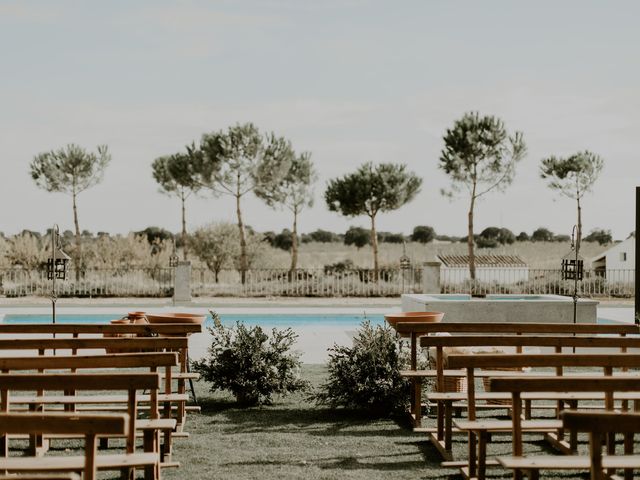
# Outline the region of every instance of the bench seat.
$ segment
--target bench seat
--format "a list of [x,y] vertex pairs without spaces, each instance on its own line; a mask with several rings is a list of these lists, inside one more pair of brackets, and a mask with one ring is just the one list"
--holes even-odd
[[[85,466],[85,456],[61,456],[57,457],[49,456],[41,457],[12,457],[0,458],[0,469],[12,472],[35,472],[44,471],[48,472],[59,471],[82,471]],[[117,470],[123,468],[131,467],[138,468],[148,466],[153,466],[158,464],[158,453],[133,453],[131,454],[116,454],[100,455],[96,456],[96,465],[99,470]]]
[[[33,395],[16,395],[10,397],[10,403],[12,404],[113,404],[126,404],[128,399],[127,395],[45,395],[41,396]],[[158,402],[185,402],[189,400],[189,394],[183,394],[173,393],[171,394],[157,394]],[[137,402],[147,403],[151,401],[151,396],[146,394],[136,396]]]
[[[511,432],[513,429],[513,422],[510,420],[478,420],[474,421],[463,420],[453,422],[459,430],[468,431],[503,432]],[[551,430],[556,430],[562,428],[562,420],[551,419],[549,420],[523,420],[521,423],[523,431],[530,432],[547,432]]]
[[[590,458],[587,456],[570,455],[566,456],[539,456],[517,457],[498,457],[497,460],[504,468],[512,469],[533,470],[588,470],[590,467]],[[640,468],[640,455],[620,455],[606,456],[602,456],[602,464],[603,468],[622,469],[636,469]]]

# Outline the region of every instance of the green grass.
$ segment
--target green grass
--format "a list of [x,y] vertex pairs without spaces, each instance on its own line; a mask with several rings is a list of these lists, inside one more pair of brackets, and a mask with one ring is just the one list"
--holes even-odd
[[[370,419],[356,413],[342,410],[334,411],[317,406],[302,395],[294,395],[276,400],[273,406],[242,409],[236,407],[231,396],[219,393],[209,393],[202,381],[196,385],[203,413],[189,414],[186,429],[192,435],[187,439],[176,439],[173,458],[181,463],[181,468],[164,471],[164,479],[255,479],[360,479],[364,480],[415,479],[459,479],[456,469],[441,469],[439,455],[424,434],[414,434],[406,421],[399,419]],[[489,447],[489,455],[511,454],[510,436],[496,435]],[[525,453],[542,452],[553,453],[540,434],[526,438]],[[315,387],[323,382],[326,374],[326,367],[305,365],[303,374]],[[458,458],[466,458],[466,436],[455,435],[454,440],[454,455]],[[555,473],[542,478],[588,478],[587,474]],[[491,478],[511,478],[511,472],[492,468],[489,472]],[[436,426],[433,418],[425,421],[427,426]],[[584,442],[580,448],[586,452]]]

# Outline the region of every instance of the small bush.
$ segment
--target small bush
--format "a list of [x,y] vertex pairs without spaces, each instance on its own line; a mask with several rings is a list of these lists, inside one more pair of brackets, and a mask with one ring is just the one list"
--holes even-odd
[[314,396],[317,403],[328,405],[332,408],[343,407],[363,410],[376,416],[393,414],[402,412],[407,409],[409,398],[409,382],[400,376],[402,361],[394,333],[389,327],[373,326],[366,320],[358,330],[351,347],[334,345],[329,351],[328,374],[328,381],[320,387],[320,391]]
[[291,328],[280,330],[274,328],[270,337],[259,326],[247,327],[241,322],[230,328],[223,326],[215,312],[211,312],[215,325],[208,329],[212,335],[212,343],[209,349],[209,357],[193,363],[193,367],[206,381],[211,382],[211,391],[222,390],[230,390],[239,404],[246,406],[272,404],[273,394],[285,394],[306,390],[309,384],[300,378],[300,365],[299,354],[290,351],[298,336]]

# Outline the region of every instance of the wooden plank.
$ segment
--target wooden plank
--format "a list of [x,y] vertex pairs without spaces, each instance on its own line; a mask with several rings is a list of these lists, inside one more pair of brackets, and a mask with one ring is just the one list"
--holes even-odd
[[623,433],[633,433],[640,432],[640,413],[602,412],[562,412],[561,417],[564,427],[581,432],[591,432],[606,433],[610,432]]
[[640,348],[640,337],[601,337],[585,336],[581,337],[545,336],[466,336],[440,336],[420,337],[420,343],[422,347],[471,347],[494,346],[509,346],[514,347],[521,346],[554,347],[558,346],[565,347],[594,348]]
[[61,433],[78,434],[124,434],[128,426],[128,416],[121,414],[99,414],[39,413],[1,413],[0,418],[0,433],[4,434],[27,433],[34,434],[38,433],[51,434]]
[[98,349],[102,348],[119,349],[133,349],[146,350],[169,349],[181,349],[188,348],[188,338],[184,337],[141,337],[139,338],[64,338],[44,339],[40,338],[34,339],[0,339],[0,350],[47,350],[56,349],[60,350],[67,349]]
[[[478,420],[474,421],[464,420],[454,421],[454,423],[460,431],[480,431],[482,430],[492,432],[511,432],[513,428],[513,422],[510,420]],[[542,432],[556,429],[562,426],[562,421],[553,419],[551,420],[525,420],[521,422],[522,431],[540,431]]]
[[0,370],[4,371],[25,370],[41,370],[67,369],[72,368],[76,369],[95,368],[124,368],[147,367],[174,366],[178,364],[177,354],[172,352],[145,352],[141,353],[96,355],[67,355],[45,356],[15,357],[0,357]]
[[[127,399],[126,395],[109,394],[105,395],[52,395],[49,394],[40,396],[34,395],[29,396],[11,395],[10,400],[11,405],[28,404],[32,403],[37,404],[109,404],[126,403]],[[171,394],[158,394],[158,402],[184,402],[189,400],[189,394],[184,394],[173,393]],[[151,395],[143,395],[137,395],[138,403],[147,403],[151,402]],[[100,388],[97,390],[102,390],[105,388]]]
[[160,381],[158,374],[146,373],[136,373],[84,374],[80,373],[72,374],[48,374],[44,373],[30,374],[18,374],[10,373],[0,375],[0,383],[3,389],[12,390],[21,390],[25,391],[42,389],[49,390],[91,390],[95,391],[104,390],[154,389],[159,389]]
[[84,334],[125,333],[150,336],[154,334],[187,336],[189,334],[202,332],[202,325],[194,323],[162,324],[8,324],[2,323],[0,326],[0,334]]
[[617,353],[607,354],[550,354],[539,353],[535,354],[453,354],[448,356],[446,360],[447,368],[468,368],[529,367],[601,367],[626,368],[640,367],[640,354]]
[[[0,469],[12,472],[41,472],[64,471],[79,471],[83,469],[85,460],[84,456],[47,456],[45,457],[14,457],[0,458]],[[96,465],[99,470],[117,470],[128,467],[140,467],[157,464],[159,459],[157,453],[137,453],[133,454],[118,454],[96,455]]]
[[502,392],[541,392],[554,391],[577,392],[604,392],[608,391],[619,392],[636,392],[640,391],[640,383],[637,378],[623,377],[583,377],[575,378],[563,376],[559,377],[522,376],[518,377],[490,378],[490,385],[491,391]]
[[423,334],[444,332],[453,333],[512,333],[529,334],[533,333],[570,334],[640,334],[640,327],[632,324],[600,324],[590,323],[584,324],[562,323],[526,323],[504,322],[479,323],[473,322],[447,322],[431,323],[409,322],[398,322],[395,329],[400,333],[407,333],[414,332]]

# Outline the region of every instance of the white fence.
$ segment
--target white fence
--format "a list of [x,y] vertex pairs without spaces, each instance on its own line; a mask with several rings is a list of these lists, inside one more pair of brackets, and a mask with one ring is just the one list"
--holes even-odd
[[[520,272],[514,268],[504,269],[496,268],[494,269],[482,269],[485,274],[484,278],[492,278],[491,282],[477,279],[473,282],[459,272],[451,269],[441,269],[440,273],[441,289],[442,293],[505,294],[549,294],[572,295],[574,290],[574,280],[563,280],[561,270],[524,269]],[[611,297],[633,297],[635,292],[635,270],[609,270],[604,272],[589,270],[585,271],[583,280],[577,283],[579,296],[594,297],[602,296]],[[525,276],[525,271],[527,275],[527,280],[517,280]]]
[[[60,297],[142,297],[169,297],[173,295],[173,269],[169,268],[131,268],[127,269],[95,269],[87,270],[76,275],[76,271],[71,271],[66,281],[56,280],[56,294]],[[46,270],[1,269],[0,274],[0,295],[8,297],[35,296],[46,296],[51,294],[52,281],[47,279]]]
[[291,272],[285,269],[253,270],[247,272],[245,284],[240,282],[239,272],[228,270],[221,271],[217,278],[209,269],[192,269],[191,291],[194,296],[219,296],[223,295],[246,296],[284,296],[327,297],[356,296],[360,297],[377,296],[397,296],[403,293],[421,292],[421,270],[417,268],[408,270],[392,269],[380,269],[376,278],[374,271],[369,269],[342,269],[338,270],[320,269],[299,269]]
[[[247,296],[342,297],[397,296],[403,293],[422,293],[422,271],[419,266],[408,270],[392,269],[381,269],[376,279],[373,270],[365,269],[332,270],[318,269],[300,269],[290,274],[287,269],[255,270],[248,271],[243,285],[236,270],[219,271],[218,279],[209,269],[193,268],[191,278],[191,291],[193,296]],[[137,297],[142,296],[171,297],[174,289],[174,273],[172,268],[130,268],[126,269],[114,269],[86,270],[77,277],[73,270],[66,281],[57,281],[56,286],[57,296],[96,297]],[[562,280],[560,271],[527,269],[527,280],[522,280],[524,273],[509,269],[496,269],[486,273],[491,281],[478,280],[471,282],[468,277],[454,270],[442,269],[440,273],[441,293],[506,294],[548,294],[573,295],[574,282]],[[635,272],[631,270],[610,270],[605,272],[585,271],[584,281],[578,282],[578,294],[587,297],[634,297]],[[19,269],[0,270],[0,296],[10,297],[31,296],[45,296],[51,294],[51,281],[47,280],[45,270],[31,271]]]

